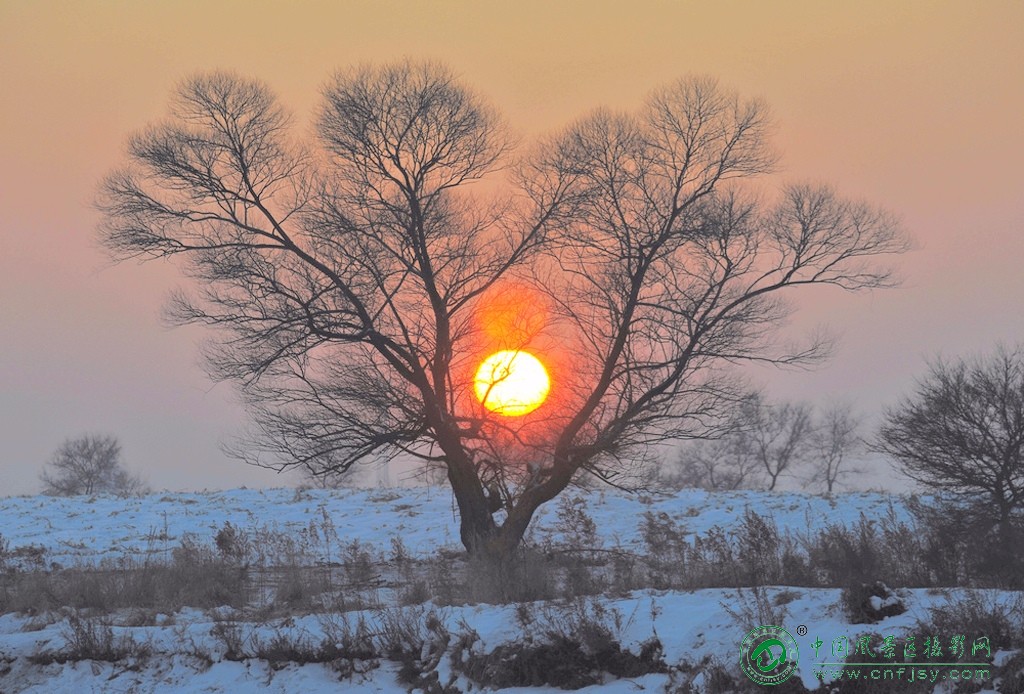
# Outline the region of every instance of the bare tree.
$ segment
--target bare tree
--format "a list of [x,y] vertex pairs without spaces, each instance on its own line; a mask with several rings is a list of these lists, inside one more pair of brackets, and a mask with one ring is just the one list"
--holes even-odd
[[[789,186],[772,205],[743,195],[735,183],[769,170],[774,159],[764,143],[768,122],[761,102],[741,100],[707,79],[686,79],[655,92],[636,116],[597,111],[517,160],[508,158],[511,142],[495,112],[440,65],[407,63],[342,71],[325,88],[315,142],[304,147],[289,140],[288,117],[265,86],[223,72],[189,79],[179,90],[171,120],[131,139],[129,166],[107,178],[101,200],[105,241],[118,257],[186,256],[189,271],[202,282],[197,297],[179,297],[174,316],[223,328],[225,339],[208,354],[213,376],[237,382],[255,417],[249,461],[279,469],[298,465],[320,475],[342,472],[358,461],[407,453],[444,466],[460,511],[462,541],[470,551],[506,554],[516,547],[537,509],[585,474],[616,484],[655,440],[707,433],[720,405],[740,393],[722,367],[750,359],[798,364],[821,355],[820,343],[793,352],[776,350],[767,337],[788,311],[777,295],[792,285],[829,284],[850,290],[890,285],[890,274],[870,262],[905,245],[891,216],[817,186]],[[483,346],[537,351],[555,366],[553,395],[536,413],[516,418],[491,413],[473,397],[472,374]],[[495,337],[478,320],[495,295],[519,290],[527,317],[544,302],[544,321],[514,321],[517,327]],[[470,194],[470,185],[503,169],[506,184]]]
[[811,408],[805,404],[784,402],[770,403],[761,393],[752,393],[743,398],[734,408],[722,434],[710,440],[699,440],[683,446],[676,476],[690,477],[693,486],[709,489],[763,488],[774,491],[782,477],[793,475],[796,468],[806,466],[812,458],[815,429]]
[[67,496],[106,493],[125,495],[144,493],[147,489],[140,478],[122,468],[120,444],[115,437],[107,435],[86,435],[67,440],[56,450],[49,463],[49,468],[41,473],[40,478],[44,486],[43,493],[48,495]]
[[749,437],[755,456],[760,463],[768,481],[767,490],[774,491],[781,476],[792,474],[795,468],[808,460],[811,449],[811,440],[814,430],[810,406],[800,403],[768,403],[760,396],[754,395],[743,406],[744,415],[748,420],[745,435]]
[[742,403],[729,411],[728,419],[719,435],[715,438],[684,442],[674,463],[661,472],[660,478],[664,483],[676,488],[694,488],[712,490],[756,489],[764,486],[764,466],[758,454],[751,431],[752,420],[749,416],[749,408],[744,408]]
[[1009,539],[1013,521],[1024,505],[1024,345],[1013,348],[1000,347],[991,356],[951,361],[938,360],[930,364],[928,373],[918,384],[915,393],[887,412],[874,447],[894,458],[908,476],[928,487],[984,496],[987,517],[996,523],[1005,539]]
[[826,409],[818,422],[814,425],[811,437],[811,463],[814,467],[811,482],[822,486],[828,495],[832,494],[840,480],[859,471],[850,465],[863,449],[864,443],[860,433],[862,423],[849,404],[836,404]]
[[671,486],[679,488],[694,488],[710,490],[731,490],[757,488],[761,483],[763,469],[747,439],[737,436],[728,436],[720,439],[695,441],[683,447],[673,468],[662,477]]

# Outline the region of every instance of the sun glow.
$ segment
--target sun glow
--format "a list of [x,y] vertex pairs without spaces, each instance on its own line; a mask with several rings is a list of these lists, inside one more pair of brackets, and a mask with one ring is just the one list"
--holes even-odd
[[478,368],[474,381],[476,397],[487,409],[504,416],[522,416],[535,410],[543,404],[550,390],[550,380],[546,370],[540,360],[528,352],[507,350],[497,352],[486,358]]

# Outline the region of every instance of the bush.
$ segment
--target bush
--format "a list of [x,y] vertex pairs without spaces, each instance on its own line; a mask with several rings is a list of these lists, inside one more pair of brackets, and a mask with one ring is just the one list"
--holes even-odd
[[681,575],[685,567],[689,546],[684,529],[665,512],[655,514],[647,510],[643,516],[639,529],[651,571],[651,579],[654,587],[663,589],[671,586],[677,576]]
[[907,609],[902,599],[898,596],[881,581],[870,584],[860,584],[853,586],[844,587],[841,593],[841,601],[844,611],[852,624],[876,623],[887,617],[903,614]]
[[[667,694],[763,694],[768,690],[763,686],[756,685],[741,673],[733,663],[725,663],[713,656],[706,656],[696,665],[685,662],[678,664],[671,669],[670,680],[666,688]],[[808,691],[798,676],[795,675],[786,681],[770,688],[772,694],[807,694]]]
[[602,538],[598,535],[597,526],[592,517],[587,513],[586,509],[590,500],[578,494],[573,496],[560,496],[557,508],[558,527],[563,534],[569,546],[579,549],[596,549],[602,546]]
[[1024,519],[1014,518],[1003,529],[993,523],[984,502],[971,497],[947,497],[938,499],[929,507],[913,499],[909,507],[914,516],[927,530],[921,551],[922,560],[936,575],[936,581],[942,585],[968,584],[991,587],[1024,588]]
[[253,657],[266,661],[272,670],[279,670],[291,664],[325,663],[335,661],[341,657],[341,652],[331,640],[325,638],[317,643],[307,632],[277,629],[270,638],[266,640],[254,635],[251,641],[250,651]]
[[948,586],[969,583],[1010,588],[1024,585],[1024,566],[1017,572],[1017,563],[1024,565],[1024,544],[1019,557],[1008,563],[1005,549],[990,542],[977,542],[982,533],[972,533],[961,513],[953,513],[942,503],[936,512],[913,499],[907,502],[913,514],[909,523],[899,518],[892,506],[880,519],[861,516],[853,526],[834,524],[801,535],[780,531],[772,520],[748,509],[739,525],[729,530],[716,526],[688,540],[685,528],[665,513],[645,512],[638,527],[646,555],[640,558],[647,567],[644,587],[686,589],[780,584],[860,589],[880,581],[897,586]]
[[943,604],[933,607],[925,620],[919,621],[916,627],[919,633],[944,635],[965,634],[969,646],[975,637],[988,636],[993,654],[998,650],[1010,650],[1024,647],[1024,595],[1019,594],[1012,598],[993,592],[969,590],[958,591]]
[[517,686],[552,686],[571,689],[602,683],[606,674],[618,677],[636,677],[653,672],[667,672],[662,646],[656,636],[643,643],[638,654],[622,648],[619,639],[623,626],[622,614],[595,601],[577,600],[563,606],[548,605],[535,609],[523,604],[517,609],[517,617],[524,636],[519,642],[499,645],[487,654],[473,651],[476,639],[474,634],[465,635],[458,643],[452,657],[452,669],[463,673],[483,687],[503,688]]
[[993,679],[993,686],[995,690],[1004,694],[1024,694],[1024,650],[1010,657],[997,669]]
[[242,627],[237,621],[226,619],[215,613],[214,617],[215,621],[209,633],[223,648],[222,658],[231,661],[241,661],[252,656],[245,649],[246,639],[243,634]]
[[71,613],[62,629],[62,635],[65,641],[64,649],[56,652],[48,651],[30,657],[31,661],[38,664],[77,662],[86,660],[116,662],[131,658],[147,658],[152,652],[148,644],[139,644],[129,633],[117,636],[108,620],[85,618],[76,613]]
[[174,550],[170,563],[159,563],[125,557],[115,560],[104,560],[94,567],[79,567],[46,571],[13,572],[1,578],[0,610],[35,614],[41,611],[69,607],[76,609],[96,609],[108,612],[119,608],[143,608],[172,612],[184,606],[202,608],[222,606],[242,607],[248,600],[248,578],[246,570],[220,559],[212,550],[197,543],[194,538],[186,536]]
[[221,557],[234,563],[243,563],[249,555],[249,539],[247,534],[233,525],[229,521],[225,521],[224,525],[219,529],[214,538],[214,543]]
[[443,619],[435,610],[419,607],[383,609],[377,615],[379,630],[376,636],[376,643],[381,654],[400,663],[398,677],[401,682],[414,686],[421,685],[425,676],[434,671],[448,648],[451,638]]
[[744,634],[761,625],[773,625],[780,626],[784,624],[788,611],[785,606],[786,602],[770,599],[767,590],[761,586],[748,589],[736,589],[735,594],[735,599],[733,603],[719,603],[730,616]]

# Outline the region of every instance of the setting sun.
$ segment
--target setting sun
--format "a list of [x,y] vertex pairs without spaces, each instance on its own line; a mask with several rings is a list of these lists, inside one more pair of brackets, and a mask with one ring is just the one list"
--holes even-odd
[[550,387],[550,381],[546,370],[541,361],[528,352],[507,350],[494,353],[482,362],[475,375],[475,390],[477,398],[487,409],[504,416],[521,416],[529,413],[541,406],[547,397]]

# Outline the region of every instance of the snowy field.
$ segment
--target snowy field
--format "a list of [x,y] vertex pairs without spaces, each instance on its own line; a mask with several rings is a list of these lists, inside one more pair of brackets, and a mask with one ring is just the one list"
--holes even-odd
[[[63,565],[163,551],[187,532],[207,540],[226,522],[243,529],[268,528],[283,531],[299,531],[329,515],[340,537],[386,552],[393,537],[400,537],[413,556],[431,556],[441,548],[460,549],[456,511],[451,493],[446,488],[390,488],[369,490],[238,490],[204,493],[155,494],[139,498],[94,497],[60,498],[37,496],[0,498],[0,530],[11,546],[34,545],[45,548],[48,558]],[[737,524],[748,508],[773,519],[780,528],[801,531],[820,528],[827,524],[856,524],[862,513],[869,518],[883,518],[892,509],[900,519],[907,517],[899,497],[873,493],[844,494],[834,501],[818,495],[745,491],[711,493],[699,490],[684,490],[677,493],[648,497],[615,492],[587,493],[586,510],[594,520],[605,544],[634,548],[640,543],[638,528],[643,513],[666,514],[688,532],[701,535],[714,526],[727,528]],[[556,517],[557,500],[540,509],[532,527],[534,540],[561,539]]]
[[[337,673],[321,664],[289,665],[277,670],[260,661],[234,662],[223,660],[202,668],[181,652],[181,633],[189,634],[196,642],[210,641],[211,620],[203,613],[187,611],[176,616],[175,626],[118,628],[117,633],[132,633],[140,640],[149,640],[156,654],[141,669],[110,663],[54,664],[38,668],[19,658],[0,684],[3,691],[104,693],[129,692],[382,692],[398,694],[409,690],[396,679],[397,664],[384,661],[379,667],[340,682]],[[625,617],[622,645],[636,647],[656,633],[663,643],[666,662],[699,661],[705,655],[727,663],[738,659],[738,646],[744,634],[724,607],[736,601],[735,591],[711,589],[685,593],[660,592],[607,600],[605,604]],[[869,627],[847,624],[836,606],[839,590],[796,590],[797,596],[787,606],[788,629],[793,633],[800,624],[809,626],[807,635],[796,638],[801,652],[812,653],[816,637],[828,641],[843,634],[853,640],[860,633],[902,634],[913,628],[917,618],[927,616],[927,607],[946,600],[946,596],[921,590],[907,591],[908,612]],[[466,624],[479,634],[481,650],[523,638],[511,606],[477,606],[447,608],[440,613],[451,630]],[[8,656],[61,645],[60,624],[24,631],[31,619],[8,615],[0,618],[0,651]],[[672,678],[667,674],[651,674],[636,678],[612,680],[577,691],[618,694],[665,691]],[[323,632],[320,620],[315,617],[288,619],[283,628],[317,637]],[[809,690],[822,687],[811,659],[802,659],[796,675]],[[540,694],[563,690],[543,687],[511,687],[502,692]],[[281,622],[251,626],[247,633],[258,632],[270,639]],[[454,675],[443,658],[437,669],[440,681],[446,684]],[[1004,663],[1013,653],[996,652],[994,665]],[[464,692],[472,686],[463,678],[453,678]],[[776,597],[783,589],[775,587],[768,594]],[[216,653],[217,643],[207,644]],[[1007,596],[994,593],[994,600]]]
[[[69,566],[162,552],[189,533],[208,542],[226,521],[241,529],[269,528],[299,532],[329,515],[341,540],[359,542],[384,556],[398,536],[413,556],[432,557],[441,549],[458,550],[457,525],[451,497],[444,489],[331,490],[247,490],[194,494],[156,494],[139,499],[21,497],[0,499],[0,531],[9,548],[41,546],[48,562]],[[183,609],[173,614],[157,614],[144,626],[135,625],[128,611],[109,616],[112,634],[146,646],[147,657],[117,661],[33,662],[32,657],[69,647],[69,613],[53,615],[7,614],[0,616],[0,692],[407,692],[413,685],[400,682],[400,663],[387,659],[343,673],[323,663],[273,663],[256,658],[232,659],[214,633],[227,622],[244,643],[270,643],[281,634],[307,644],[330,640],[339,615],[307,614],[242,621],[211,610]],[[608,492],[586,493],[586,506],[606,546],[641,550],[640,520],[646,512],[665,514],[693,536],[738,524],[748,509],[772,518],[780,529],[802,532],[832,524],[856,524],[860,518],[908,517],[901,498],[877,494],[849,494],[830,499],[812,495],[750,492],[716,493],[689,490],[669,495],[647,498]],[[661,642],[665,664],[716,662],[734,670],[748,625],[736,613],[751,594],[726,587],[689,591],[641,590],[622,595],[597,596],[586,603],[613,623],[621,647],[638,653],[653,636]],[[810,690],[829,691],[823,686],[812,643],[869,633],[903,638],[936,607],[968,591],[918,588],[897,591],[907,611],[874,624],[849,624],[842,608],[840,589],[773,586],[764,595],[798,644],[802,656],[794,679]],[[453,668],[453,659],[490,652],[504,644],[530,643],[543,628],[537,616],[559,605],[458,605],[438,608],[429,603],[405,608],[438,617],[434,633],[451,634],[451,638],[425,640],[421,660],[432,660],[433,684],[415,690],[427,692],[480,691],[480,686]],[[674,670],[631,677],[602,676],[601,682],[580,689],[585,692],[721,692],[703,675]],[[554,503],[537,520],[531,541],[561,540]],[[389,613],[378,609],[345,614],[348,624],[363,620],[371,632],[380,630]],[[1004,591],[984,591],[981,599],[1009,612],[1020,608],[1019,595]],[[501,691],[537,694],[561,690],[548,687],[511,687]],[[996,651],[992,663],[996,667],[1021,654],[1012,651]],[[953,692],[952,684],[938,675],[934,691]],[[969,691],[998,691],[990,684]],[[459,638],[472,633],[471,644]]]

